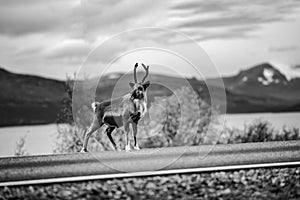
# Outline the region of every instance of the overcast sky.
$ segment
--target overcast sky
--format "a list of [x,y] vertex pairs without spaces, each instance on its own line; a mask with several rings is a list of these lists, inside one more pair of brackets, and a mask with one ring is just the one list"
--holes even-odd
[[[290,67],[300,63],[300,1],[296,0],[224,0],[220,1],[212,0],[190,0],[186,1],[164,0],[69,0],[51,0],[47,1],[37,0],[0,0],[0,66],[11,71],[34,74],[63,79],[67,75],[77,71],[91,50],[114,35],[127,30],[146,27],[159,27],[182,32],[197,42],[210,57],[217,66],[222,75],[228,75],[236,73],[241,69],[266,61],[274,63],[287,73],[294,74],[300,73],[300,68]],[[134,44],[141,43],[150,45],[161,43],[181,49],[188,49],[186,42],[168,34],[150,35],[144,38],[137,34],[133,37],[113,40],[106,47],[106,51],[93,61],[87,75],[92,75],[97,72],[97,68],[106,65],[112,55],[119,55],[135,47]],[[149,51],[120,59],[114,64],[128,66],[131,70],[134,60],[143,61],[144,54],[146,62],[151,62],[151,56],[153,52]],[[182,71],[186,74],[193,74],[193,70],[188,70],[179,65],[174,64],[174,70]],[[209,70],[203,70],[203,76],[214,76]]]

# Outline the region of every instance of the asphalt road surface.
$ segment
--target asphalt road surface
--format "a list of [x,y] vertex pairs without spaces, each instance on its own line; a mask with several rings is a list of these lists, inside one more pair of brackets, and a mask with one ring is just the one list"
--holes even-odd
[[0,185],[13,185],[55,182],[64,182],[80,180],[89,180],[105,178],[156,175],[180,173],[187,173],[201,171],[206,171],[236,169],[278,166],[295,166],[300,165],[300,141],[286,141],[284,142],[246,143],[242,144],[218,145],[208,145],[188,147],[180,147],[149,149],[143,149],[139,151],[122,152],[113,152],[83,153],[56,155],[34,156],[16,157],[0,158]]

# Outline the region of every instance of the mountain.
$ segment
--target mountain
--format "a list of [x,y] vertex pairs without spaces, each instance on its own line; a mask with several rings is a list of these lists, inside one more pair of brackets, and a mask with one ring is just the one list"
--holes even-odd
[[[228,96],[226,100],[229,105],[228,111],[232,112],[271,112],[294,111],[299,111],[300,95],[300,78],[287,79],[287,77],[280,71],[269,63],[263,63],[248,69],[240,71],[237,75],[222,78],[228,95],[234,96],[234,98]],[[243,99],[244,103],[240,102],[234,107],[230,107],[234,101],[235,98],[239,101]],[[217,79],[208,79],[206,82],[211,85],[214,85]]]
[[[226,107],[228,113],[272,112],[300,111],[300,78],[289,79],[278,69],[268,63],[264,63],[241,71],[235,75],[222,78],[225,88],[227,102],[226,106],[218,95],[222,89],[217,84],[218,79],[197,80],[196,78],[187,79],[156,74],[149,74],[148,79],[153,82],[148,90],[149,102],[152,102],[156,96],[168,96],[172,94],[172,90],[180,88],[188,83],[197,91],[202,91],[198,94],[207,102],[210,103],[210,97],[211,93],[216,94],[219,107]],[[0,122],[0,126],[30,124],[52,123],[56,121],[57,117],[63,106],[62,101],[66,96],[66,87],[64,82],[56,80],[29,75],[16,74],[7,71],[0,68],[0,107],[1,111]],[[96,92],[96,100],[101,101],[110,98],[114,92],[114,97],[119,96],[130,90],[128,83],[134,79],[132,74],[113,73],[101,78],[100,86],[96,78],[78,82],[85,91]],[[88,105],[94,100],[92,94],[89,98],[82,95],[83,101],[79,106]],[[138,72],[139,81],[143,75],[143,72]],[[207,85],[209,85],[209,91]]]
[[0,68],[0,108],[1,112],[0,119],[0,126],[32,124],[53,123],[55,120],[62,106],[61,102],[66,93],[65,83],[61,81],[39,77],[31,75],[15,74]]
[[272,98],[276,98],[288,101],[300,101],[300,92],[296,92],[300,90],[300,78],[296,78],[288,80],[285,75],[269,63],[264,63],[259,65],[258,65],[246,70],[241,71],[237,75],[230,77],[224,77],[223,80],[226,87],[231,91],[233,91],[239,94],[245,94],[259,97],[263,95]]

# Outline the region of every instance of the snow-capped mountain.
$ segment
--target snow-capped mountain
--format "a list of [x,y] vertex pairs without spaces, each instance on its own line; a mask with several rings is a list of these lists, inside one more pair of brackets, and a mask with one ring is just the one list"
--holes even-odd
[[241,71],[240,71],[238,75],[231,77],[224,78],[225,82],[225,84],[229,84],[232,89],[241,85],[245,85],[250,82],[265,85],[263,86],[268,86],[272,84],[284,84],[286,85],[288,81],[285,75],[281,73],[278,69],[275,68],[271,65],[267,63],[263,63],[265,64],[258,65],[249,69]]
[[240,71],[237,75],[230,77],[224,77],[223,80],[226,88],[233,92],[241,94],[249,95],[254,96],[266,96],[266,97],[282,99],[292,101],[296,100],[300,100],[300,92],[296,92],[300,90],[300,78],[289,78],[279,70],[269,63],[264,63],[253,67],[249,69]]
[[[276,78],[276,74],[273,69],[264,68],[261,76],[260,76],[256,79],[264,85],[269,85],[275,83],[275,84],[279,84],[281,82],[280,78]],[[284,80],[283,83],[286,84],[288,83]]]
[[290,66],[290,65],[285,64],[274,61],[270,61],[270,63],[273,67],[277,69],[283,74],[284,74],[288,81],[292,81],[290,80],[295,79],[300,78],[300,69],[299,65]]

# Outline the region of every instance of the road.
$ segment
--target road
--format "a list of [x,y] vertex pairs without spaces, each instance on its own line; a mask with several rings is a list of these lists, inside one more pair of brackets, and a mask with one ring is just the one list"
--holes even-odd
[[291,166],[300,165],[300,141],[288,141],[284,142],[247,143],[241,144],[219,145],[207,145],[188,147],[179,147],[152,149],[143,149],[139,151],[122,152],[111,152],[85,153],[54,155],[36,156],[14,157],[0,158],[0,186],[9,185],[35,184],[44,183],[63,182],[89,180],[98,179],[137,176],[144,176],[208,171],[263,167],[282,166]]

